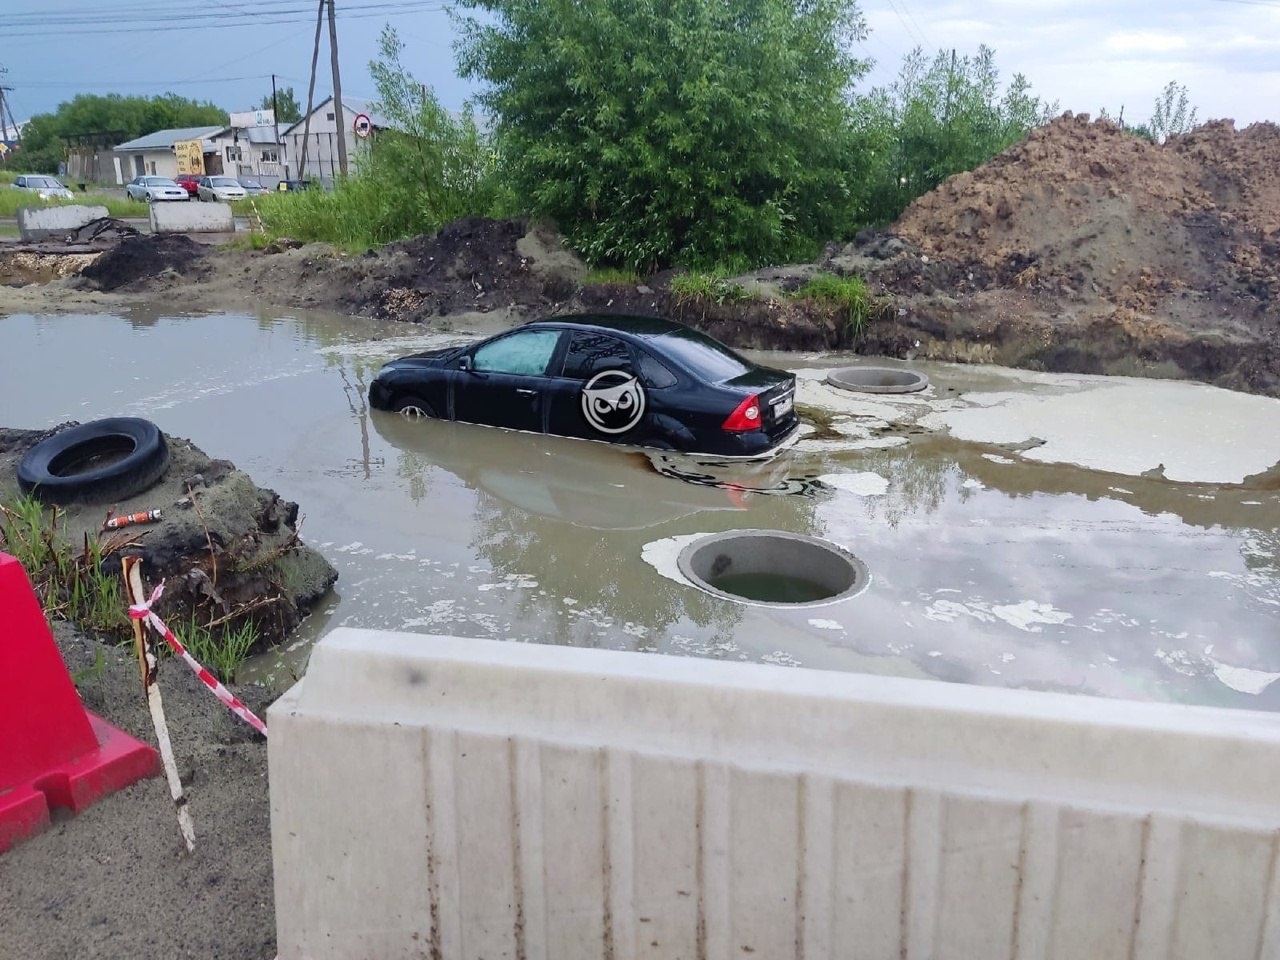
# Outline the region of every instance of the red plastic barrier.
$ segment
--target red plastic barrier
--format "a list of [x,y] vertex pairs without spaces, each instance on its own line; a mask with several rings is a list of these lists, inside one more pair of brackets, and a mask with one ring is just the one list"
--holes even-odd
[[105,795],[159,771],[157,752],[84,710],[24,569],[13,556],[0,552],[0,853],[49,824],[49,808],[59,807],[78,812]]

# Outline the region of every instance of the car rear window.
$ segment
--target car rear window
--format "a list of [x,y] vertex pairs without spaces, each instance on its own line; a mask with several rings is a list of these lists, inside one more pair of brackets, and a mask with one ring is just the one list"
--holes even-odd
[[694,331],[682,331],[677,334],[670,334],[655,338],[652,342],[657,352],[674,359],[702,378],[717,383],[733,379],[749,371],[752,367],[750,363],[725,346]]
[[565,357],[563,372],[563,377],[585,380],[601,370],[627,367],[631,366],[631,353],[627,344],[609,335],[585,331],[574,333]]

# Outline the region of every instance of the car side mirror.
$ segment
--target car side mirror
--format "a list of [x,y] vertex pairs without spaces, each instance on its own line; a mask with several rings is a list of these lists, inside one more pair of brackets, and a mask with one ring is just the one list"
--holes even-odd
[[463,355],[458,362],[458,369],[471,372],[473,368],[472,358],[468,355]]

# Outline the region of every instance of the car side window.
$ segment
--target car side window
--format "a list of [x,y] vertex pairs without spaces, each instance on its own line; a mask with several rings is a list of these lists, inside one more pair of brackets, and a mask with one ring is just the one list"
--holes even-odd
[[640,377],[646,386],[653,389],[661,389],[675,385],[678,381],[675,375],[663,364],[655,358],[642,351],[637,351]]
[[628,344],[609,335],[590,332],[574,332],[566,353],[562,375],[567,378],[585,380],[602,370],[628,368],[632,366],[631,350]]
[[534,376],[545,375],[559,338],[559,332],[552,330],[538,330],[514,333],[491,342],[477,349],[472,357],[472,370]]

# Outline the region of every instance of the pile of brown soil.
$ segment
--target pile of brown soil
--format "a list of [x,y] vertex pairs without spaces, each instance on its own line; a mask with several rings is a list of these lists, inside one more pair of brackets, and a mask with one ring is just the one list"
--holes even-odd
[[156,279],[168,274],[197,279],[206,274],[204,258],[210,249],[183,235],[157,234],[153,235],[128,237],[104,253],[82,271],[82,275],[92,290],[114,291],[129,288],[138,290],[150,288]]

